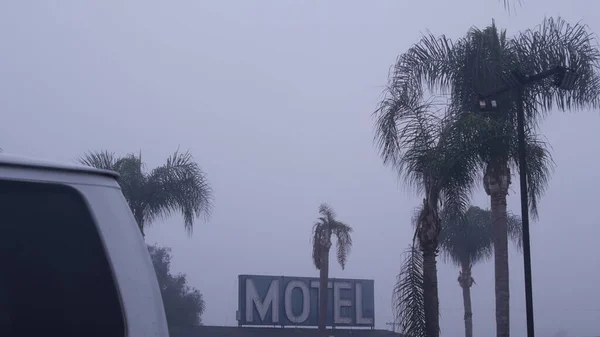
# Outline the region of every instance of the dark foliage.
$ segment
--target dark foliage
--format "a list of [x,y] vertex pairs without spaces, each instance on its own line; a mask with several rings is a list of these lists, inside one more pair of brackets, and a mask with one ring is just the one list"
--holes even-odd
[[[446,262],[450,262],[459,267],[464,263],[470,267],[480,262],[488,260],[492,255],[493,251],[492,224],[490,210],[480,208],[475,206],[470,206],[466,213],[459,217],[450,218],[447,212],[442,212],[442,230],[440,234],[440,241],[441,255]],[[510,213],[507,216],[509,237],[514,243],[518,250],[522,244],[522,225],[520,217],[514,215]]]
[[403,333],[414,337],[426,337],[424,297],[423,290],[423,255],[413,244],[405,251],[404,258],[394,289],[393,294],[392,308],[399,323]]
[[86,165],[102,169],[114,170],[120,174],[119,183],[141,231],[155,220],[179,213],[184,217],[184,224],[187,231],[191,234],[193,228],[194,220],[199,217],[209,218],[212,205],[212,190],[204,173],[189,152],[176,152],[168,158],[165,164],[147,172],[141,154],[128,154],[123,157],[117,157],[114,153],[106,151],[99,152],[90,152],[78,159],[80,163]]
[[155,269],[162,297],[168,324],[169,327],[197,325],[201,324],[201,316],[205,309],[205,303],[201,293],[196,289],[188,285],[185,274],[180,274],[174,275],[170,273],[171,252],[170,248],[160,247],[153,245],[148,245],[149,252]]
[[[321,204],[319,208],[319,220],[313,226],[312,240],[313,252],[312,256],[315,267],[319,270],[321,269],[321,264],[324,258],[328,258],[328,252],[332,244],[331,240],[334,235],[337,239],[336,254],[338,262],[344,270],[348,256],[352,247],[352,241],[351,234],[353,230],[350,226],[336,219],[336,215],[333,209],[328,204]],[[326,256],[322,256],[322,254],[327,254]]]
[[[426,35],[398,59],[392,70],[387,97],[380,107],[383,111],[378,122],[380,131],[378,142],[386,144],[380,147],[387,162],[403,140],[397,136],[392,137],[397,128],[402,127],[397,121],[409,111],[396,96],[403,96],[408,92],[416,92],[415,98],[428,93],[449,97],[449,111],[453,116],[454,128],[461,138],[474,146],[482,166],[498,160],[508,162],[514,172],[518,172],[516,157],[516,101],[514,92],[497,96],[498,111],[483,114],[478,110],[475,98],[477,93],[485,93],[505,85],[502,74],[515,70],[527,75],[541,72],[556,66],[563,66],[575,69],[578,75],[573,90],[566,91],[556,88],[551,78],[524,89],[524,107],[526,118],[526,137],[528,157],[528,177],[530,205],[533,217],[537,215],[537,201],[543,193],[553,167],[547,144],[536,134],[537,123],[552,109],[567,111],[600,107],[600,52],[594,35],[587,26],[580,24],[571,25],[560,18],[547,18],[535,28],[510,36],[494,24],[484,29],[473,28],[462,38],[453,41],[445,36]],[[409,127],[408,134],[414,133]]]

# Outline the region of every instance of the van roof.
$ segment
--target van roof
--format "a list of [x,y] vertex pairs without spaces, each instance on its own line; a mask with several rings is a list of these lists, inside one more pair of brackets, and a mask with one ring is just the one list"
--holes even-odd
[[117,179],[119,178],[119,174],[117,172],[109,170],[99,169],[87,166],[75,164],[60,163],[32,158],[23,156],[1,153],[0,154],[0,166],[8,166],[17,167],[38,169],[59,171],[66,172],[82,173],[107,176]]

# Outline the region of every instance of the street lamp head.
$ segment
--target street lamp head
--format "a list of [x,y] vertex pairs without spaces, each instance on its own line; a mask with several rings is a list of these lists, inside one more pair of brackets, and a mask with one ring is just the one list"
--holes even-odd
[[498,107],[497,102],[495,99],[491,99],[479,98],[478,101],[480,110],[483,111],[493,110],[497,108]]
[[557,71],[554,78],[554,84],[559,88],[565,90],[573,90],[577,79],[577,74],[574,70],[564,67],[557,67]]

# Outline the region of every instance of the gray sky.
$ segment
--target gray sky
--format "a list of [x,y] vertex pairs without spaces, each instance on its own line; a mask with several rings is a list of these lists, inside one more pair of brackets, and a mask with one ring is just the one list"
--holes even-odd
[[[211,221],[197,224],[192,238],[186,237],[181,219],[176,216],[147,230],[147,242],[173,247],[173,270],[187,273],[190,283],[202,291],[208,306],[203,318],[205,324],[235,325],[238,273],[302,276],[318,276],[311,262],[309,238],[319,202],[328,201],[343,220],[355,227],[354,246],[346,271],[334,265],[331,277],[375,279],[377,328],[392,320],[390,297],[401,256],[412,236],[409,216],[421,198],[401,187],[390,170],[383,167],[372,143],[374,109],[387,78],[388,68],[425,30],[458,38],[472,25],[483,27],[493,19],[510,33],[538,24],[546,16],[561,15],[570,22],[582,20],[598,33],[600,16],[593,0],[527,0],[516,16],[505,13],[496,0],[362,1],[271,0],[205,1],[56,1],[8,0],[0,2],[0,107],[3,117],[0,147],[9,152],[72,161],[85,151],[107,149],[121,154],[141,150],[149,168],[159,164],[178,147],[190,149],[208,175],[217,199]],[[600,266],[594,246],[600,233],[598,199],[600,163],[596,132],[600,131],[600,116],[596,111],[573,114],[555,113],[541,127],[553,146],[557,167],[548,192],[541,202],[541,219],[532,226],[532,243],[536,321],[538,336],[549,336],[563,328],[573,336],[598,335]],[[446,337],[463,335],[462,300],[455,267],[439,264],[439,282],[442,332]],[[473,293],[474,333],[487,336],[494,328],[493,267],[491,263],[475,267]],[[511,252],[511,300],[513,336],[525,335],[522,258]],[[513,184],[508,207],[519,215],[518,184]],[[488,207],[488,199],[479,191],[474,198],[475,205]]]

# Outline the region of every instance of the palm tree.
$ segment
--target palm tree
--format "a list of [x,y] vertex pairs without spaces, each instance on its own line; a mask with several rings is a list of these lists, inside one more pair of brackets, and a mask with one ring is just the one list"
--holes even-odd
[[149,172],[145,171],[141,155],[129,154],[123,157],[118,157],[113,153],[105,151],[99,152],[89,152],[77,160],[82,164],[98,168],[117,171],[120,175],[119,184],[136,220],[142,234],[144,236],[144,227],[161,217],[169,216],[177,212],[183,214],[185,229],[191,234],[195,218],[200,216],[209,217],[212,204],[212,191],[204,174],[189,152],[182,153],[177,151],[169,157],[164,165],[155,168]]
[[333,209],[327,204],[321,204],[319,208],[319,217],[317,222],[313,225],[312,234],[312,245],[313,249],[312,256],[315,267],[320,271],[319,304],[319,317],[318,326],[321,336],[327,336],[326,325],[327,301],[328,301],[327,290],[329,267],[329,254],[332,243],[332,237],[336,236],[337,254],[337,261],[344,270],[352,245],[352,241],[351,234],[353,230],[350,226],[336,219],[336,215]]
[[[490,211],[472,205],[462,217],[452,219],[446,216],[442,216],[442,230],[440,234],[440,243],[442,256],[447,262],[451,262],[461,269],[459,273],[458,282],[462,289],[463,294],[465,333],[466,337],[473,337],[471,297],[470,288],[475,282],[471,272],[474,265],[487,260],[492,256],[493,248],[493,240],[492,236],[493,230]],[[509,214],[508,219],[508,233],[519,249],[522,241],[522,226],[520,218]]]
[[[460,213],[466,211],[470,194],[477,177],[476,163],[474,153],[466,139],[454,136],[454,124],[445,113],[440,117],[435,108],[435,101],[423,101],[422,92],[409,86],[397,87],[391,83],[382,102],[376,112],[376,141],[384,162],[398,172],[405,182],[414,187],[424,198],[415,218],[415,235],[406,268],[408,272],[401,271],[396,292],[396,310],[401,322],[402,331],[407,335],[435,337],[439,335],[439,308],[436,259],[441,222],[439,211],[441,203],[447,209]],[[397,289],[418,289],[422,286],[422,295],[417,295]],[[421,274],[422,285],[415,285],[415,279],[405,275]],[[415,258],[417,248],[422,256]],[[420,321],[414,317],[420,317]]]
[[600,106],[600,78],[598,71],[600,56],[593,36],[584,25],[569,25],[564,20],[548,18],[539,26],[509,38],[504,30],[499,31],[494,24],[483,30],[472,28],[465,37],[453,42],[444,36],[438,37],[428,35],[398,58],[391,76],[391,85],[399,90],[406,87],[435,94],[449,94],[449,109],[454,117],[456,136],[468,141],[477,154],[484,177],[484,187],[490,198],[493,227],[495,274],[497,337],[509,337],[509,294],[507,212],[506,198],[511,181],[511,172],[517,169],[516,95],[510,92],[497,96],[498,109],[494,112],[484,114],[475,110],[475,95],[503,86],[502,74],[517,69],[526,74],[537,73],[558,65],[574,68],[579,74],[573,91],[558,91],[550,79],[524,88],[524,107],[526,118],[526,149],[528,160],[527,180],[530,192],[529,203],[533,217],[537,215],[537,201],[546,187],[553,164],[546,145],[535,133],[537,123],[541,117],[555,107],[561,110],[580,109]]

